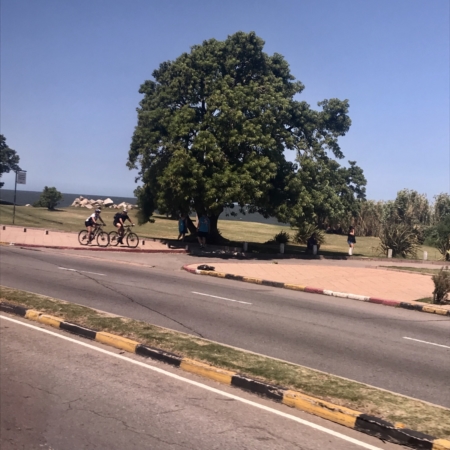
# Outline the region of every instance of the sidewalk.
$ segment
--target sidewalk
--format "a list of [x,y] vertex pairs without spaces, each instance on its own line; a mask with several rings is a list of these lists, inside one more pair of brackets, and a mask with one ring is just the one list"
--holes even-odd
[[80,250],[103,251],[141,252],[148,253],[185,253],[185,249],[171,249],[161,242],[150,239],[139,239],[139,245],[134,249],[124,246],[101,248],[95,242],[86,246],[79,244],[78,237],[78,233],[63,232],[34,228],[27,228],[15,226],[8,226],[0,225],[0,242],[7,244],[21,245],[25,246],[69,249]]

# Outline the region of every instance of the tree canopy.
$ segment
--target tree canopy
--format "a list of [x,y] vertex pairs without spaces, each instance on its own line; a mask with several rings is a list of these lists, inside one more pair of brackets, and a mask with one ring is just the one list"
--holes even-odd
[[[19,171],[21,170],[18,164],[20,159],[15,150],[11,149],[6,143],[6,138],[0,134],[0,179],[4,173],[8,173],[12,170],[13,171]],[[0,188],[4,186],[4,182],[0,182]]]
[[[253,33],[239,32],[222,41],[212,39],[192,47],[190,53],[184,53],[174,61],[163,62],[152,74],[153,80],[144,81],[139,92],[144,96],[137,111],[138,120],[131,143],[127,166],[139,170],[137,180],[143,184],[135,191],[141,211],[141,221],[148,220],[155,209],[162,213],[195,211],[199,214],[205,213],[210,217],[212,232],[217,226],[217,219],[224,209],[235,204],[290,223],[319,214],[316,210],[323,201],[322,197],[331,199],[327,205],[338,204],[344,208],[350,196],[363,198],[365,180],[360,169],[353,162],[348,170],[329,157],[342,158],[343,154],[338,143],[338,138],[347,132],[351,123],[348,113],[348,100],[329,99],[318,103],[320,111],[312,110],[309,104],[295,99],[304,89],[303,84],[294,78],[285,59],[279,54],[268,55],[263,51],[264,41]],[[298,164],[286,160],[285,151],[292,151],[298,158]],[[357,191],[352,179],[357,176]],[[320,188],[314,184],[320,179]],[[334,181],[327,180],[328,174]]]

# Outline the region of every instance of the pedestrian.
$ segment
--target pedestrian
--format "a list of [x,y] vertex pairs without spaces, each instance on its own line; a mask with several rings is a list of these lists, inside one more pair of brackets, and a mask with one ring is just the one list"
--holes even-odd
[[352,225],[351,227],[350,225],[348,233],[347,242],[349,246],[349,249],[348,254],[351,256],[353,254],[353,250],[354,246],[356,243],[355,233],[355,229]]
[[181,238],[182,241],[184,241],[186,233],[187,233],[187,220],[185,214],[181,214],[178,223],[179,231],[179,235],[177,239],[178,241]]
[[319,243],[318,245],[317,237],[316,233],[313,233],[307,241],[307,253],[314,254],[314,246],[316,246],[316,250],[318,251],[320,247]]
[[210,231],[210,222],[208,217],[204,214],[203,214],[199,217],[197,225],[197,235],[199,243],[201,248],[206,247],[206,238],[207,238]]

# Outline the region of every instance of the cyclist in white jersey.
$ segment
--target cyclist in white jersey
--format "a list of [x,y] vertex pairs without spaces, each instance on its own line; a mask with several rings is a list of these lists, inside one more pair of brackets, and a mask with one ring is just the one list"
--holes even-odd
[[95,226],[97,226],[97,221],[100,220],[104,226],[106,225],[100,215],[101,213],[101,209],[96,209],[95,212],[88,217],[85,222],[85,226],[87,227],[88,233],[88,241],[90,242],[93,236],[92,237],[92,232]]

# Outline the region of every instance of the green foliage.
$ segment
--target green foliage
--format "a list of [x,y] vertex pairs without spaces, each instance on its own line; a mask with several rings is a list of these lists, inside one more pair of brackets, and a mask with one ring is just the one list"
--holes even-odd
[[448,297],[448,293],[450,292],[450,272],[442,268],[439,273],[432,276],[433,281],[435,286],[433,293],[433,304],[441,304],[446,302]]
[[360,203],[360,210],[357,216],[354,224],[358,231],[358,236],[379,236],[381,231],[383,218],[384,214],[384,202],[378,201],[369,200]]
[[389,249],[392,249],[393,257],[415,257],[420,246],[416,231],[409,225],[405,223],[385,222],[382,227],[380,233],[380,252],[385,255],[387,255]]
[[450,216],[450,195],[446,193],[442,193],[434,197],[433,212],[432,210],[433,216],[433,223],[438,223],[443,220],[445,216]]
[[63,198],[62,194],[54,187],[49,187],[45,186],[40,198],[33,206],[38,207],[45,207],[49,210],[54,210],[58,204]]
[[287,244],[290,240],[291,239],[290,234],[284,231],[281,231],[274,236],[274,241],[279,244],[284,243],[282,244]]
[[[147,220],[156,209],[161,213],[176,211],[206,213],[211,221],[211,232],[217,227],[217,219],[226,207],[236,204],[253,212],[258,211],[266,217],[275,216],[285,222],[310,217],[320,200],[311,197],[317,190],[309,174],[310,168],[321,161],[328,161],[327,150],[339,159],[343,157],[337,139],[348,131],[351,122],[348,116],[348,100],[329,99],[319,103],[320,111],[312,110],[308,104],[294,99],[305,87],[291,75],[288,64],[282,56],[276,53],[271,56],[263,52],[264,41],[253,33],[239,32],[222,41],[212,39],[196,45],[173,61],[165,61],[140,88],[143,98],[138,109],[138,121],[131,143],[127,166],[139,169],[138,179],[143,185],[135,191],[140,208],[144,211],[142,219]],[[285,150],[295,151],[301,156],[307,174],[297,174],[298,166],[286,160],[284,154]],[[351,178],[359,177],[358,168],[351,163],[350,169],[338,172],[340,177],[347,180],[346,189],[354,187]],[[333,205],[335,197],[328,202]]]
[[310,224],[306,224],[295,232],[294,241],[295,242],[306,245],[308,240],[314,232],[316,235],[316,240],[319,245],[323,245],[326,241],[326,235],[323,229],[319,229],[316,225]]
[[450,215],[445,215],[439,223],[427,229],[425,233],[425,243],[438,249],[444,259],[448,259],[450,255]]
[[[0,178],[4,173],[8,173],[12,170],[13,171],[19,171],[21,170],[18,164],[20,159],[15,150],[9,148],[6,142],[6,138],[0,134]],[[4,182],[0,182],[0,188],[4,186]]]

